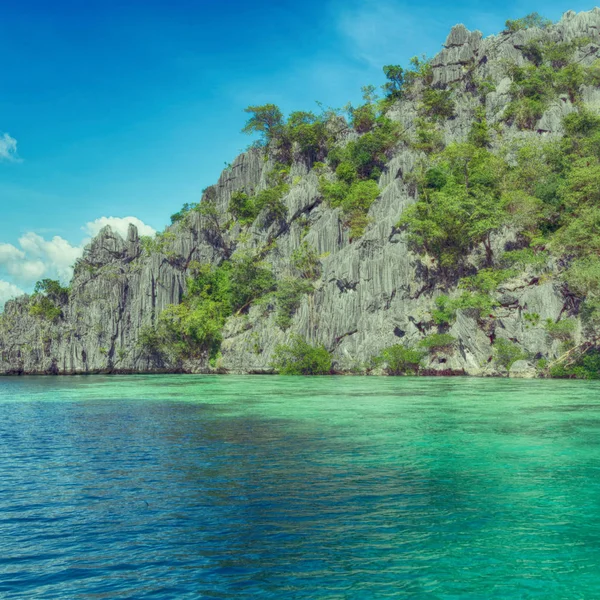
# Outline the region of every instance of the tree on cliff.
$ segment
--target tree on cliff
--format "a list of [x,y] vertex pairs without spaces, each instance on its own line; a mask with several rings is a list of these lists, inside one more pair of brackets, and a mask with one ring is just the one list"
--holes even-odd
[[251,115],[242,131],[247,134],[260,133],[260,141],[263,145],[267,145],[283,130],[284,124],[284,119],[281,111],[275,104],[267,104],[260,106],[250,106],[243,110]]

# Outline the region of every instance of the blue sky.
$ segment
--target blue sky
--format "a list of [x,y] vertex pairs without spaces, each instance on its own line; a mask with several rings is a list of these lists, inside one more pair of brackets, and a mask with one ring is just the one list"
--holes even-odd
[[122,227],[124,217],[135,217],[152,229],[162,229],[182,203],[198,201],[202,189],[216,180],[225,163],[231,161],[250,141],[239,132],[245,123],[244,106],[273,101],[285,111],[314,108],[316,99],[331,107],[359,101],[361,85],[383,83],[382,64],[407,64],[411,55],[437,53],[453,24],[460,22],[487,35],[501,30],[505,20],[536,11],[556,21],[565,10],[590,10],[594,5],[577,2],[506,2],[499,5],[489,3],[424,1],[419,4],[393,0],[220,1],[105,0],[37,2],[22,0],[0,6],[0,23],[2,88],[0,100],[0,302],[21,290],[29,291],[36,279],[45,276],[68,278],[69,268],[84,242],[106,222]]

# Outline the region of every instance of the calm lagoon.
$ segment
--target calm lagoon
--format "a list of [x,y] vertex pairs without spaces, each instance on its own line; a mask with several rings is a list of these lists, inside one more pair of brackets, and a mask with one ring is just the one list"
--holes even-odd
[[146,598],[432,598],[600,598],[600,382],[526,381],[443,378],[175,376],[0,378],[0,598],[83,598],[87,599]]

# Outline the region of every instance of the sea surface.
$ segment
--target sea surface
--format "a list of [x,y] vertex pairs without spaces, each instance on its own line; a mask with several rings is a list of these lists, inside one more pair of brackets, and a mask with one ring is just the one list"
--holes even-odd
[[524,381],[445,378],[171,376],[0,378],[0,598],[79,599],[213,598],[342,599],[409,598],[440,599],[600,599],[600,382]]

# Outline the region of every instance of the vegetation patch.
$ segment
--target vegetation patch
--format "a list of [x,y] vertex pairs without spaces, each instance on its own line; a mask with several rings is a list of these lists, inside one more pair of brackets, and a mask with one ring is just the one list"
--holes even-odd
[[451,335],[446,333],[434,333],[429,335],[419,342],[419,347],[423,349],[433,356],[444,355],[449,355],[453,353],[456,347],[457,339]]
[[516,361],[527,359],[528,355],[524,352],[513,342],[504,338],[496,338],[493,344],[493,354],[495,362],[509,371],[511,367]]
[[29,314],[48,321],[55,322],[63,316],[62,307],[68,303],[70,291],[70,288],[62,286],[59,281],[48,279],[44,279],[37,282],[29,303]]
[[145,329],[138,342],[141,350],[147,357],[167,357],[172,362],[196,358],[213,358],[219,351],[222,339],[222,330],[228,317],[246,310],[250,304],[266,294],[274,291],[276,283],[270,266],[251,254],[241,254],[215,268],[208,265],[192,265],[192,275],[188,280],[188,291],[179,305],[170,305],[160,316],[155,328]]
[[281,344],[276,347],[272,362],[272,366],[279,374],[286,375],[326,375],[331,373],[332,369],[332,364],[330,354],[323,345],[313,346],[299,336],[293,336],[288,344]]
[[422,365],[422,361],[426,353],[420,350],[411,347],[405,344],[396,344],[382,350],[381,354],[374,359],[374,365],[382,367],[387,374],[396,376],[401,375],[414,375],[418,373]]

